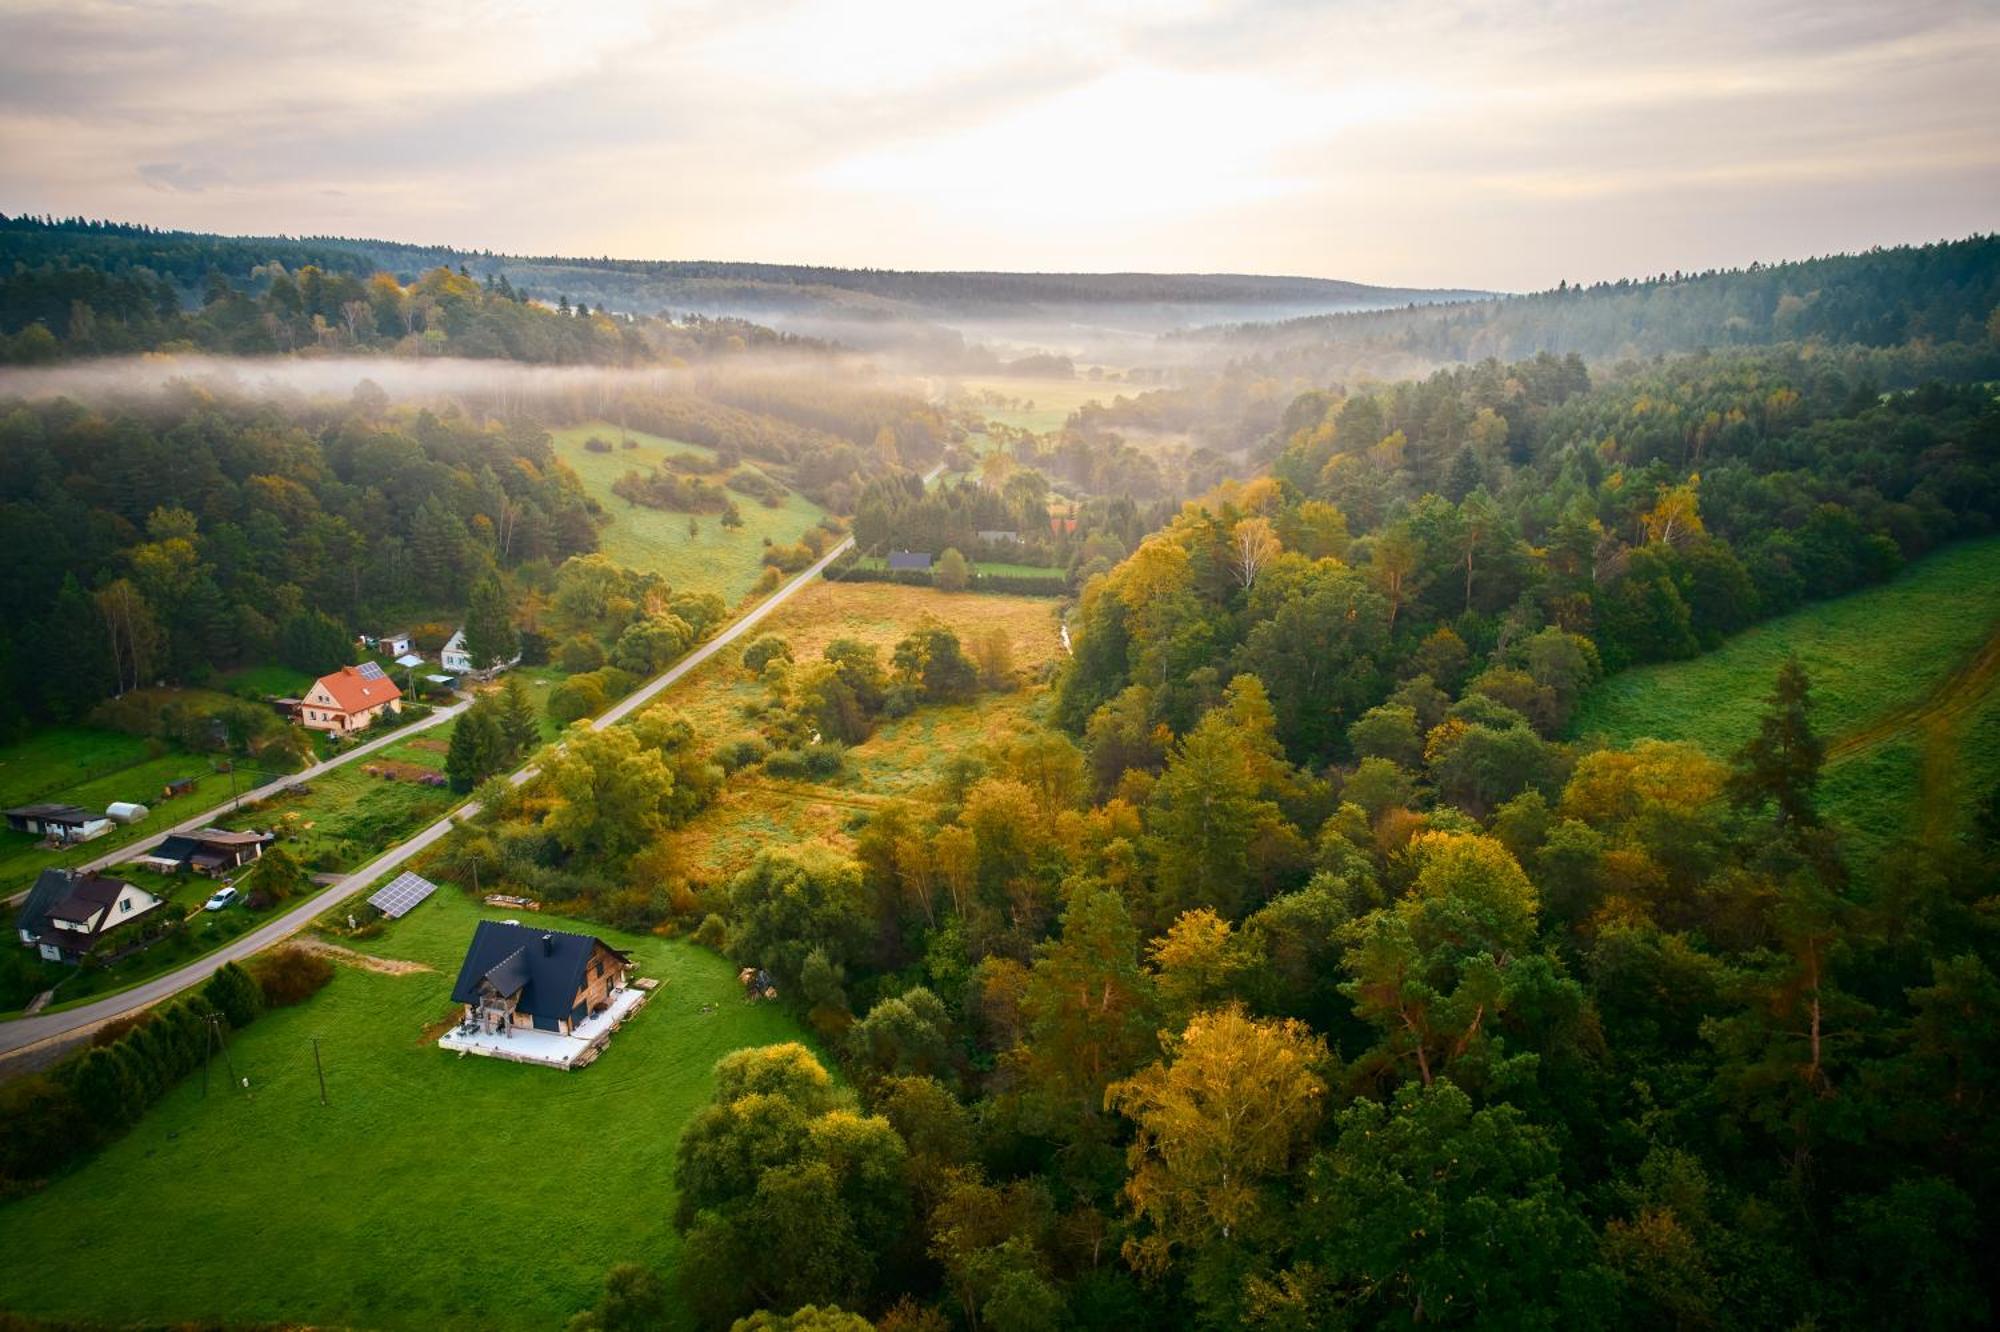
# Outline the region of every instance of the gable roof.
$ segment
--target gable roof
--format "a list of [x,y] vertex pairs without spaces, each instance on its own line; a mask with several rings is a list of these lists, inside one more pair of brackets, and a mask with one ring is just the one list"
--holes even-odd
[[354,666],[344,666],[338,671],[322,677],[315,684],[325,689],[343,711],[359,712],[402,697],[401,692],[394,682],[378,670],[372,677]]
[[73,874],[57,869],[43,870],[30,891],[17,917],[17,928],[40,934],[51,919],[84,922],[114,904],[129,885],[123,881],[90,874]]
[[932,556],[926,552],[896,551],[892,550],[887,557],[887,567],[892,570],[925,570],[931,568]]
[[592,936],[484,920],[479,922],[451,994],[454,1003],[478,1003],[482,981],[503,995],[520,993],[516,1008],[532,1017],[567,1018],[574,1008],[578,992],[583,988],[589,960],[600,946],[629,962],[629,956]]

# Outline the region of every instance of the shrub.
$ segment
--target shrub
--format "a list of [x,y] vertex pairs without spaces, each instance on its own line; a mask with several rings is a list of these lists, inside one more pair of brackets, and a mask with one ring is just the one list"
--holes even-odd
[[263,953],[250,961],[250,973],[257,984],[265,1007],[270,1008],[289,1006],[303,1001],[325,986],[333,977],[335,964],[323,954],[294,944]]
[[597,639],[587,634],[579,633],[566,640],[557,651],[556,660],[561,669],[567,673],[574,675],[596,670],[603,666],[606,656],[604,648]]
[[598,436],[592,436],[585,442],[584,447],[587,451],[595,453],[609,453],[613,451],[612,446],[609,442]]
[[837,741],[816,741],[806,747],[802,755],[804,767],[811,775],[824,778],[838,775],[845,765],[846,746]]
[[806,756],[797,749],[783,748],[773,750],[764,760],[764,771],[771,777],[782,779],[801,779],[808,775],[809,770]]
[[706,915],[692,937],[694,943],[718,952],[724,952],[727,946],[728,928],[725,919],[719,914],[712,912]]
[[777,659],[788,661],[794,660],[793,650],[786,640],[774,634],[766,634],[757,638],[742,651],[742,665],[752,676],[760,676],[770,661]]
[[230,962],[216,972],[202,988],[201,994],[228,1022],[232,1029],[241,1029],[254,1020],[260,1007],[261,997],[257,984],[243,968]]
[[760,736],[750,735],[736,738],[720,746],[715,753],[713,760],[727,772],[732,773],[763,761],[769,753],[769,746]]

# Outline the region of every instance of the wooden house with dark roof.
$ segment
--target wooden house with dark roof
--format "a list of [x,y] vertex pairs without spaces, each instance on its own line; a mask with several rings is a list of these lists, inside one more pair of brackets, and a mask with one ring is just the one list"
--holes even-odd
[[15,919],[20,942],[35,949],[45,960],[76,963],[96,949],[111,933],[161,907],[164,900],[130,883],[89,873],[45,869],[30,889]]
[[134,860],[167,873],[188,870],[210,875],[223,875],[260,857],[264,849],[275,841],[275,833],[250,830],[238,831],[215,828],[169,835],[151,852]]
[[452,991],[452,1000],[465,1006],[464,1022],[484,1032],[500,1032],[514,1026],[567,1036],[574,1034],[592,1015],[610,1008],[616,992],[624,990],[632,958],[593,936],[535,928],[508,922],[480,921]]

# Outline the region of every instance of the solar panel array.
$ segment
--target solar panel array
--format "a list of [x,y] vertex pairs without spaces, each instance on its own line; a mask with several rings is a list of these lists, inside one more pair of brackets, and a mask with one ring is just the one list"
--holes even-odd
[[412,872],[403,872],[368,898],[368,902],[383,912],[389,918],[399,918],[436,891],[437,885]]
[[364,679],[381,679],[386,678],[386,673],[378,662],[370,661],[361,664],[357,669],[358,674]]

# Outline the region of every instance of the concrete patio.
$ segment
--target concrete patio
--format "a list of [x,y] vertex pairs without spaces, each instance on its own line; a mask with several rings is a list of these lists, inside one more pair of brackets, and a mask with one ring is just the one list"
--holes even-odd
[[586,1019],[569,1035],[513,1025],[497,1032],[483,1030],[465,1034],[457,1023],[438,1040],[441,1048],[465,1055],[474,1054],[565,1069],[581,1068],[593,1060],[621,1023],[644,1005],[649,997],[648,991],[636,985],[615,991],[604,1011]]

